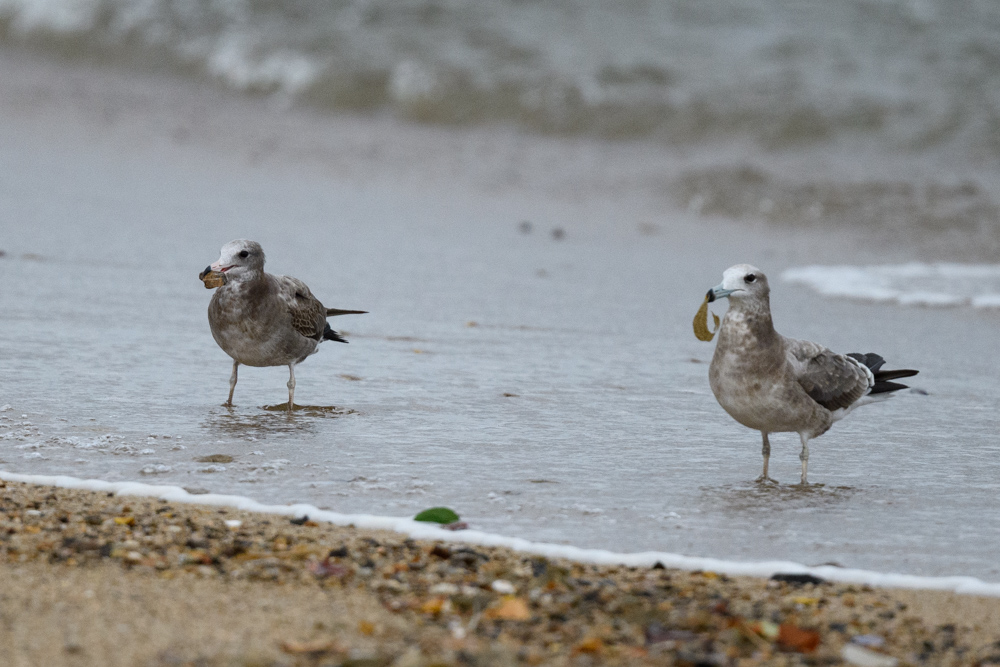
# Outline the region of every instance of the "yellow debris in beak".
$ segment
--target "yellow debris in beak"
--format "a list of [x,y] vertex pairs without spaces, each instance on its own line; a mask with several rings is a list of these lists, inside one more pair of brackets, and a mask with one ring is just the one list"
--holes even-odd
[[220,287],[226,284],[228,279],[224,273],[213,271],[208,267],[198,275],[203,282],[207,290]]
[[708,324],[708,296],[706,295],[705,299],[694,317],[693,324],[694,332],[697,338],[702,341],[711,341],[718,330],[720,318],[712,312],[714,323],[714,330],[709,331]]

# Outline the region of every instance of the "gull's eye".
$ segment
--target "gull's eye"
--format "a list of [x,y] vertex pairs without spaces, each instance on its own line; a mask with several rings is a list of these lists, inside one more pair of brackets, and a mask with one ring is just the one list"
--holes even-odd
[[744,277],[744,281],[749,284],[755,282],[756,278],[755,274],[750,273],[752,274],[748,274]]
[[244,250],[239,253],[239,257],[243,258],[247,258],[249,256],[249,252],[246,250]]

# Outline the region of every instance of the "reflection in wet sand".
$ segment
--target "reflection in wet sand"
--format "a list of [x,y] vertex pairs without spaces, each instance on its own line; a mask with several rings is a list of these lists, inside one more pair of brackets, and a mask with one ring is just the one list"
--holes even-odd
[[748,482],[743,484],[735,484],[712,487],[706,486],[701,488],[704,499],[711,504],[721,505],[720,509],[725,512],[753,511],[763,509],[772,511],[832,507],[848,502],[862,490],[855,487],[845,486],[830,486],[823,484],[788,484]]
[[215,437],[234,437],[242,439],[264,439],[272,435],[284,435],[294,433],[314,433],[316,424],[309,418],[336,418],[359,413],[356,410],[334,406],[295,405],[293,415],[287,415],[287,403],[275,405],[265,405],[260,408],[264,413],[256,411],[246,412],[234,409],[229,409],[212,414],[202,425]]
[[270,435],[285,434],[311,430],[311,425],[307,422],[296,421],[283,415],[255,412],[251,413],[234,410],[227,410],[214,413],[203,423],[203,427],[214,437],[222,438],[226,437],[264,439]]
[[[298,414],[319,417],[340,417],[353,414],[359,414],[356,410],[334,406],[293,405],[293,414]],[[261,409],[274,412],[288,412],[288,406],[287,402],[281,404],[261,406]]]

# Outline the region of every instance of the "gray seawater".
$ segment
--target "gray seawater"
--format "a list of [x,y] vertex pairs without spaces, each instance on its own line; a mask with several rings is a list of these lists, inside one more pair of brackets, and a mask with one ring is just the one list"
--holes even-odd
[[[142,72],[163,72],[264,98],[276,106],[306,108],[332,118],[342,113],[399,118],[444,128],[505,127],[551,137],[638,142],[691,155],[668,175],[646,175],[670,191],[674,204],[703,215],[767,221],[784,226],[827,225],[886,230],[886,240],[928,232],[961,241],[946,254],[938,248],[921,258],[992,261],[1000,254],[1000,45],[1000,4],[986,0],[558,0],[543,2],[515,0],[75,0],[0,0],[0,46]],[[816,155],[841,157],[818,169]]]
[[321,109],[390,110],[406,118],[449,124],[503,122],[551,133],[651,139],[683,144],[746,138],[768,148],[834,143],[846,137],[914,153],[947,150],[981,161],[1000,157],[1000,6],[988,0],[558,0],[543,2],[516,0],[171,0],[0,0],[0,43],[27,44],[71,57],[91,57],[120,64],[170,68],[236,89],[307,103]]
[[[275,503],[306,502],[338,511],[408,516],[434,505],[450,505],[476,528],[538,540],[629,551],[650,549],[734,559],[783,559],[922,574],[969,574],[1000,581],[996,554],[1000,546],[997,311],[967,308],[927,309],[826,299],[777,279],[788,265],[885,261],[883,249],[857,247],[826,231],[789,236],[784,228],[710,221],[694,213],[596,193],[558,199],[515,185],[486,194],[439,176],[418,187],[383,176],[339,178],[293,161],[254,164],[202,147],[151,148],[149,141],[111,140],[37,122],[0,125],[0,348],[0,466],[11,471],[181,485]],[[735,424],[717,405],[706,382],[712,345],[694,340],[690,318],[726,266],[752,258],[774,278],[773,308],[780,331],[843,350],[878,351],[894,366],[917,366],[919,393],[902,393],[886,404],[862,408],[812,445],[811,489],[798,490],[798,443],[793,434],[773,438],[772,474],[784,484],[762,492],[751,481],[760,473],[759,436]],[[270,271],[298,276],[329,306],[367,309],[372,314],[335,321],[352,343],[326,344],[297,370],[297,401],[319,408],[289,417],[262,407],[285,401],[285,369],[242,369],[234,410],[223,408],[231,362],[212,341],[205,316],[210,294],[196,278],[224,242],[237,237],[255,238],[268,252]],[[234,457],[228,464],[197,461],[214,453]],[[469,149],[469,168],[482,156]]]

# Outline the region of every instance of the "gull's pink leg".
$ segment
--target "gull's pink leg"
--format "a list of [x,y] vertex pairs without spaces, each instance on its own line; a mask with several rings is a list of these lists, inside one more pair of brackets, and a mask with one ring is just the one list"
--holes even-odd
[[757,482],[765,483],[771,481],[768,475],[770,451],[770,446],[767,432],[762,431],[762,446],[763,468],[762,475],[757,480]]
[[809,437],[804,433],[800,433],[800,438],[802,445],[802,449],[800,453],[800,458],[802,466],[801,479],[801,483],[803,486],[807,485],[807,470],[809,455],[808,443]]
[[234,360],[230,382],[230,389],[228,399],[225,405],[228,407],[233,407],[233,396],[235,387],[237,383],[237,370],[240,363]]

